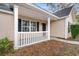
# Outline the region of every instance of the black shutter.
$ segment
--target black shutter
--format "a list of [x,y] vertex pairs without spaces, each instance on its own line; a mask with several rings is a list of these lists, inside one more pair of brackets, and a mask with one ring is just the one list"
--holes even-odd
[[18,31],[21,32],[21,19],[18,19]]
[[44,23],[42,23],[42,31],[46,31],[46,24]]
[[39,31],[39,22],[37,22],[37,31]]

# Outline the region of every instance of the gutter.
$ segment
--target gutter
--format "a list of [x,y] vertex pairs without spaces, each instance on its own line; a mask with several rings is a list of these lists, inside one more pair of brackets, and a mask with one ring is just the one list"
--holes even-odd
[[13,15],[13,12],[1,9],[0,8],[0,12],[3,12],[4,13]]

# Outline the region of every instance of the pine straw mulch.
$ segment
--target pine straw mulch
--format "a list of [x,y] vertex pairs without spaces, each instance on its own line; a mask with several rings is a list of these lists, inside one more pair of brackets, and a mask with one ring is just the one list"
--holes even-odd
[[73,45],[62,42],[53,40],[49,40],[49,41],[39,43],[28,46],[17,50],[13,53],[9,53],[6,55],[11,56],[60,56],[63,55],[61,56],[66,55],[79,55],[79,46],[77,45]]

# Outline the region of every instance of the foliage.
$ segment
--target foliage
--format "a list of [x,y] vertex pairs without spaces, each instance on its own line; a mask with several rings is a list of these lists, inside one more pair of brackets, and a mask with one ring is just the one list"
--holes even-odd
[[1,39],[0,40],[0,55],[4,55],[9,52],[13,50],[12,43],[13,42],[9,41],[10,40],[6,37]]
[[73,38],[76,38],[79,34],[79,24],[74,24],[76,25],[71,25],[71,34]]

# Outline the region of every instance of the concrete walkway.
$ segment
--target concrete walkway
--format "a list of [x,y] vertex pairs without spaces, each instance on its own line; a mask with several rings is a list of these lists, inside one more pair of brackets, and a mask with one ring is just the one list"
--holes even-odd
[[79,42],[77,41],[72,41],[64,39],[52,38],[50,38],[54,40],[63,42],[73,44],[79,45]]

